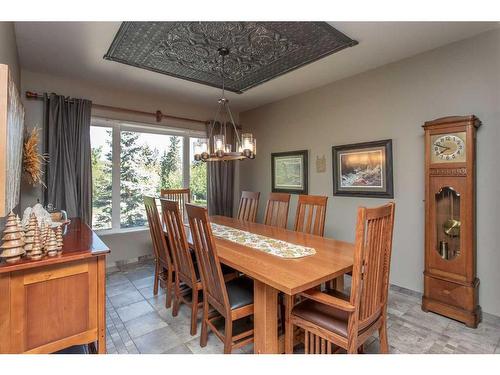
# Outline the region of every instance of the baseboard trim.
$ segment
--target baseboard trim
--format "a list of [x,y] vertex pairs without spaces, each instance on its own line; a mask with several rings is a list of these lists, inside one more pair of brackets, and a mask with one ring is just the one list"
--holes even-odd
[[152,261],[155,257],[151,254],[147,254],[147,255],[140,256],[136,258],[134,258],[123,260],[119,260],[114,262],[110,262],[106,264],[106,270],[109,271],[116,269],[118,270],[123,267],[129,265]]

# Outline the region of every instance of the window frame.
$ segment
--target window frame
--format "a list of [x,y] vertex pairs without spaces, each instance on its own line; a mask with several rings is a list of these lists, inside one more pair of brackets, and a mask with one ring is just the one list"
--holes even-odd
[[191,168],[190,151],[190,138],[206,138],[206,131],[172,126],[162,126],[145,123],[130,121],[118,120],[97,116],[91,116],[91,126],[98,127],[106,127],[112,129],[112,198],[112,207],[111,228],[94,230],[97,234],[102,235],[133,232],[148,230],[148,225],[131,228],[121,228],[120,217],[120,193],[121,189],[120,172],[121,138],[121,132],[125,131],[165,135],[182,137],[183,152],[182,157],[183,186],[190,186],[190,172]]

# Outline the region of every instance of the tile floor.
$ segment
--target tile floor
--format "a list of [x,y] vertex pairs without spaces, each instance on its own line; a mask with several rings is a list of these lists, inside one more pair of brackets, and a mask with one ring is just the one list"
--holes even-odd
[[[172,317],[171,310],[165,308],[165,295],[162,289],[157,297],[152,294],[154,268],[151,260],[122,266],[108,270],[107,277],[107,348],[109,353],[118,354],[126,353],[205,354],[214,353],[219,354],[223,352],[223,346],[213,333],[209,334],[208,344],[204,349],[199,346],[199,328],[196,337],[189,334],[190,310],[183,304],[176,318]],[[420,307],[421,294],[391,285],[388,312],[388,333],[391,353],[500,353],[500,317],[484,314],[483,321],[477,329],[470,329],[460,323],[432,313],[424,313]],[[375,335],[364,348],[366,353],[378,353],[378,340]],[[254,346],[248,345],[234,353],[252,353]]]

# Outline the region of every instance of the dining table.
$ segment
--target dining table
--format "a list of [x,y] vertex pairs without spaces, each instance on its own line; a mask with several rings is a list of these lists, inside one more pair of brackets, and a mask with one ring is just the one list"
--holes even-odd
[[[235,269],[253,279],[254,283],[254,354],[276,354],[281,352],[279,343],[278,326],[278,292],[284,293],[287,298],[335,279],[343,280],[343,275],[352,271],[354,248],[352,243],[252,222],[242,221],[234,218],[221,216],[210,216],[210,222],[215,224],[237,229],[270,238],[305,247],[314,249],[314,254],[297,258],[284,258],[214,235],[217,252],[220,262]],[[189,245],[193,247],[188,224],[186,229]]]

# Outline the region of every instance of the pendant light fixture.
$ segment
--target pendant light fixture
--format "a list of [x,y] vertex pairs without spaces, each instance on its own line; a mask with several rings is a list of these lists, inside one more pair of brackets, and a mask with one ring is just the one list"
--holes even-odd
[[[194,146],[194,160],[199,161],[210,162],[217,161],[254,159],[256,154],[256,141],[251,133],[243,133],[240,135],[235,123],[228,103],[229,101],[225,96],[224,76],[225,58],[229,53],[229,48],[222,47],[217,50],[222,59],[221,75],[222,79],[222,93],[221,97],[218,101],[218,107],[214,118],[210,125],[208,138],[200,139]],[[236,148],[234,151],[232,143],[228,143],[227,132],[228,127],[233,128],[236,139]],[[214,130],[219,123],[219,132],[215,135]]]

